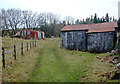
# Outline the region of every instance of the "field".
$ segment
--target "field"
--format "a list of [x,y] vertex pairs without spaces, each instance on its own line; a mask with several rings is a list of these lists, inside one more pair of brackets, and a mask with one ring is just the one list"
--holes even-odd
[[[101,60],[96,58],[96,56],[100,56],[103,57],[108,56],[108,53],[103,53],[99,54],[86,52],[78,51],[73,50],[73,51],[68,50],[60,48],[60,38],[50,38],[52,39],[41,40],[37,40],[37,47],[32,49],[27,52],[22,56],[19,56],[19,59],[15,60],[14,60],[11,62],[7,63],[7,67],[2,69],[3,71],[3,82],[99,82],[97,81],[101,82],[102,80],[106,80],[105,78],[101,76],[103,74],[107,72],[112,70],[114,66],[111,65],[107,62],[101,62]],[[24,41],[30,41],[28,40],[17,39],[7,38],[3,38],[3,46],[13,45],[14,44]],[[110,81],[112,80],[108,80],[106,81]],[[114,80],[117,81],[119,80]],[[114,81],[113,79],[112,81]]]

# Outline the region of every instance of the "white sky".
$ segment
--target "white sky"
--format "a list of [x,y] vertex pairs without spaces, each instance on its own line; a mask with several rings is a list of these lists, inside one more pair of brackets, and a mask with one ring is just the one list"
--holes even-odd
[[120,0],[0,0],[0,8],[6,8],[4,9],[14,8],[18,8],[23,10],[26,9],[24,10],[29,10],[41,12],[50,12],[60,14],[63,19],[66,16],[71,16],[75,18],[76,19],[80,19],[81,21],[84,17],[85,20],[86,18],[91,16],[92,15],[94,16],[95,13],[97,13],[97,16],[101,18],[101,17],[106,15],[107,12],[109,15],[110,16],[115,16],[116,19],[118,19],[118,1],[120,1]]

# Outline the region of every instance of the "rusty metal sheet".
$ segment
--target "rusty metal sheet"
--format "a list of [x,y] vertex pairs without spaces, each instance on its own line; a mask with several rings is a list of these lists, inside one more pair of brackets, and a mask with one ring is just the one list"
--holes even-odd
[[88,33],[99,32],[104,32],[115,31],[115,27],[118,27],[117,22],[105,22],[107,23],[103,23],[89,24],[85,24],[73,25],[69,25],[65,26],[62,30],[61,28],[61,31],[70,31],[83,30],[88,30]]

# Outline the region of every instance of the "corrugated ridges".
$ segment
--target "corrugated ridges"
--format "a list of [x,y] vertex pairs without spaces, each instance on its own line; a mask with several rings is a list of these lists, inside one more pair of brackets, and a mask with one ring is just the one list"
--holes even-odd
[[62,29],[60,30],[63,31],[69,31],[82,30],[88,30],[88,33],[97,32],[102,32],[115,31],[115,27],[118,27],[117,22],[107,22],[105,23],[90,24],[84,24],[74,25],[70,25],[66,26]]

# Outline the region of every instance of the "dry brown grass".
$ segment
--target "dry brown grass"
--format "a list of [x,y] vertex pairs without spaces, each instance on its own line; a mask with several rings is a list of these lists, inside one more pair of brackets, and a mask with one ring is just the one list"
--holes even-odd
[[[27,82],[28,79],[31,74],[33,69],[34,69],[35,61],[36,63],[36,58],[37,56],[35,50],[36,52],[37,47],[35,48],[34,46],[31,50],[30,48],[28,52],[27,52],[25,47],[24,51],[24,55],[21,55],[21,54],[20,50],[17,50],[17,60],[14,60],[13,53],[6,54],[5,57],[7,58],[8,56],[11,58],[7,59],[6,60],[6,68],[2,68],[2,73],[3,71],[2,78],[3,82],[15,82],[13,81],[21,82],[19,81]],[[2,38],[2,42],[4,47],[10,46],[11,45],[18,44],[22,42],[28,42],[32,40],[28,40],[13,38],[8,38],[4,37],[6,38]],[[4,50],[8,51],[14,48],[12,47],[13,48],[6,49]],[[41,40],[37,41],[38,42]],[[25,43],[24,45],[26,45]]]

